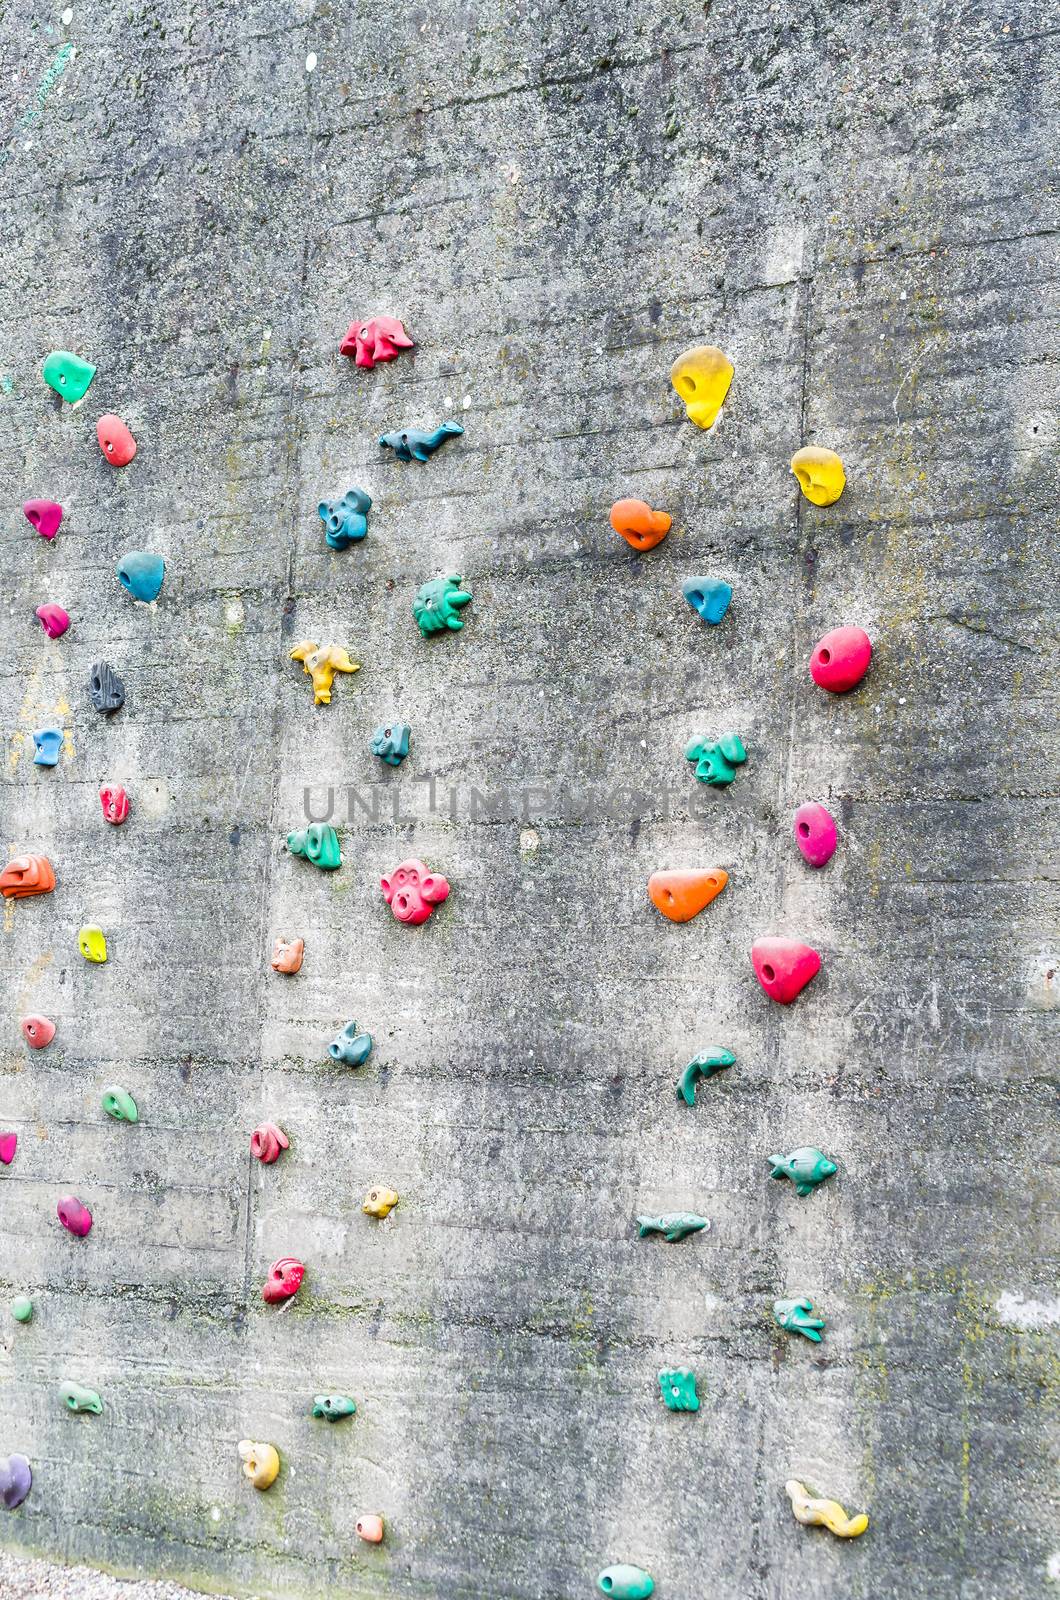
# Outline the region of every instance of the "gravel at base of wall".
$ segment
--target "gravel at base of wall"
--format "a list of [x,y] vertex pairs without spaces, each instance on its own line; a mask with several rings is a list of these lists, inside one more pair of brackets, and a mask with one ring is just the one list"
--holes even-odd
[[[179,1600],[201,1591],[192,1591],[172,1582],[123,1580],[83,1567],[67,1567],[37,1560],[20,1558],[0,1551],[0,1600],[28,1600],[32,1597],[46,1597],[50,1600]],[[219,1600],[230,1600],[222,1595]]]

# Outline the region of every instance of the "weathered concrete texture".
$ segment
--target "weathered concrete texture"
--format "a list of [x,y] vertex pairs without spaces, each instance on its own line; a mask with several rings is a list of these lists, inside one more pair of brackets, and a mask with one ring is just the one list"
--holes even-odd
[[[4,911],[0,1118],[22,1141],[0,1184],[5,1285],[34,1293],[35,1322],[2,1328],[0,1441],[34,1460],[33,1496],[0,1524],[4,1544],[259,1595],[545,1600],[586,1596],[607,1560],[644,1563],[664,1600],[1024,1600],[1045,1594],[1060,1541],[1048,1454],[1058,1379],[1048,1045],[1056,987],[1053,776],[1057,364],[1049,346],[1056,216],[1044,89],[1056,64],[1055,12],[1046,4],[739,3],[417,8],[156,0],[72,16],[20,0],[3,10],[4,216],[0,285],[4,597],[2,843],[53,858],[57,893]],[[352,784],[383,807],[343,823],[344,868],[325,876],[282,850],[308,784]],[[718,341],[737,367],[724,417],[708,436],[685,424],[666,375],[679,350]],[[796,932],[823,950],[824,972],[790,1012],[765,1001],[747,961],[754,934]],[[866,625],[877,646],[870,678],[844,700],[815,690],[805,664],[818,634],[845,621]],[[423,930],[399,928],[378,897],[378,875],[412,852],[448,875],[454,894]],[[664,924],[644,893],[653,868],[723,864],[727,892],[689,927]],[[441,569],[461,573],[475,595],[461,636],[423,642],[409,616],[415,587]],[[871,1514],[869,1534],[851,1545],[794,1524],[782,1488],[790,1475]],[[399,314],[418,348],[371,373],[336,355],[351,316]],[[364,668],[321,710],[287,652],[300,637],[345,643]],[[697,790],[681,751],[689,736],[733,727],[750,753],[730,791]],[[839,450],[850,487],[827,512],[801,502],[787,462],[803,441]],[[835,809],[841,848],[823,874],[807,870],[790,839],[791,811],[809,797]],[[767,1156],[804,1142],[838,1158],[839,1176],[806,1201],[767,1177]],[[668,540],[639,558],[609,529],[609,504],[630,493],[673,512]],[[375,500],[365,543],[328,552],[315,506],[356,483]],[[468,430],[425,465],[401,465],[375,443],[382,430],[450,417]],[[50,347],[87,353],[100,373],[79,410],[61,409],[37,375]],[[114,579],[114,560],[134,546],[162,551],[169,571],[157,610],[135,607]],[[675,1247],[632,1237],[636,1210],[702,1210],[714,1229]],[[690,1111],[673,1096],[679,1068],[712,1039],[738,1055]],[[731,614],[708,633],[679,595],[682,578],[702,571],[734,583]],[[819,1349],[772,1328],[771,1299],[807,1292],[829,1324]],[[277,1443],[283,1475],[264,1496],[243,1481],[234,1446],[248,1435]],[[281,1313],[259,1301],[268,1263],[290,1252],[309,1263],[303,1293]],[[131,424],[140,453],[120,474],[100,458],[93,423],[111,408]],[[84,679],[103,654],[126,681],[127,706],[109,722],[90,709]],[[389,714],[412,723],[414,748],[401,772],[382,771],[366,746]],[[656,1371],[693,1366],[704,1405],[696,1417],[662,1407]],[[377,1038],[359,1072],[331,1066],[326,1043],[353,1016]],[[59,769],[33,768],[27,731],[55,712],[70,732]],[[292,1147],[274,1169],[250,1163],[247,1138],[263,1115],[286,1127]],[[58,497],[68,514],[52,548],[20,516],[24,496]],[[63,1376],[99,1387],[103,1417],[63,1415],[54,1391]],[[55,1197],[73,1189],[97,1215],[86,1242],[57,1227]],[[359,1414],[332,1428],[308,1415],[317,1389],[349,1390]],[[274,935],[304,935],[306,964],[293,980],[267,970]],[[31,1057],[16,1032],[27,1008],[56,1018],[57,1043]],[[96,796],[102,777],[127,783],[132,819],[107,829]],[[98,1110],[105,1083],[132,1089],[142,1121],[123,1128]],[[64,37],[77,45],[35,122],[22,118]],[[89,969],[74,944],[85,919],[107,928],[111,961]],[[32,612],[46,598],[70,609],[70,634],[46,642]],[[385,1224],[359,1212],[373,1181],[402,1193]],[[381,1548],[359,1545],[353,1522],[372,1509],[389,1522]]]

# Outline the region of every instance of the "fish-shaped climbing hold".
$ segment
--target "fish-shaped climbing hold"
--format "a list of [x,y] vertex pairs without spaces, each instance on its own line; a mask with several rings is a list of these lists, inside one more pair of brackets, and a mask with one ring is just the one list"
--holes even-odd
[[799,1147],[786,1155],[776,1154],[768,1158],[772,1169],[769,1177],[777,1179],[788,1178],[795,1184],[797,1195],[807,1196],[822,1182],[837,1172],[837,1164],[815,1147]]
[[95,1390],[85,1387],[68,1380],[60,1384],[59,1397],[66,1409],[75,1413],[87,1413],[102,1415],[103,1405],[99,1395]]
[[685,758],[695,763],[695,775],[698,780],[712,786],[726,786],[732,783],[736,774],[736,767],[746,761],[746,753],[743,743],[737,734],[729,733],[712,743],[704,736],[693,739],[685,748]]
[[812,1496],[802,1481],[793,1479],[786,1482],[785,1489],[791,1501],[793,1514],[799,1522],[805,1525],[822,1525],[839,1537],[848,1538],[857,1537],[867,1529],[869,1518],[864,1512],[850,1518],[841,1503],[834,1500]]
[[807,500],[820,507],[828,506],[838,500],[843,492],[846,481],[843,462],[837,453],[828,448],[816,446],[806,446],[797,451],[791,460],[790,469],[797,479],[802,493]]
[[67,1231],[79,1237],[85,1237],[91,1230],[93,1223],[92,1213],[74,1195],[61,1196],[57,1203],[56,1213],[60,1222]]
[[289,1148],[289,1141],[283,1129],[273,1122],[264,1122],[255,1128],[251,1136],[250,1145],[251,1156],[265,1164],[274,1164],[282,1151]]
[[137,449],[136,441],[126,423],[119,417],[111,412],[101,417],[97,423],[97,438],[105,459],[116,468],[124,467],[135,457]]
[[263,1490],[268,1489],[275,1480],[279,1472],[280,1458],[276,1448],[270,1443],[244,1440],[239,1442],[237,1449],[243,1464],[243,1470],[245,1475],[256,1489]]
[[40,855],[27,855],[12,859],[0,874],[0,895],[10,899],[26,898],[54,891],[56,881],[54,871],[48,859]]
[[400,766],[409,753],[411,734],[411,730],[408,725],[395,721],[382,725],[376,729],[371,740],[371,752],[391,766]]
[[820,1343],[825,1324],[824,1320],[813,1315],[813,1303],[809,1298],[804,1297],[796,1299],[779,1299],[773,1302],[773,1317],[778,1326],[787,1331],[800,1333],[813,1342]]
[[61,637],[70,627],[70,617],[63,607],[55,603],[46,603],[36,608],[35,614],[39,620],[45,633],[49,638],[54,639]]
[[735,1064],[735,1055],[725,1047],[712,1046],[699,1053],[683,1070],[677,1084],[676,1096],[690,1106],[695,1105],[696,1087],[700,1079],[708,1079],[718,1072],[731,1067]]
[[353,487],[339,500],[318,503],[318,514],[325,524],[327,546],[340,552],[347,549],[350,544],[365,539],[368,530],[367,513],[372,505],[372,500],[363,490]]
[[373,1042],[372,1036],[365,1032],[358,1032],[358,1024],[354,1019],[345,1026],[328,1047],[329,1057],[351,1067],[360,1067],[371,1052]]
[[337,833],[331,824],[312,823],[305,829],[294,831],[287,836],[287,848],[290,853],[304,858],[322,870],[337,870],[342,864],[341,849]]
[[751,960],[754,972],[761,986],[768,996],[781,1004],[790,1004],[820,970],[821,958],[818,952],[801,941],[780,937],[766,937],[755,941],[751,949]]
[[681,586],[682,595],[705,622],[712,625],[720,623],[728,609],[733,593],[732,586],[723,580],[706,577],[693,577],[684,581]]
[[703,1230],[709,1230],[711,1225],[708,1219],[693,1213],[666,1213],[658,1216],[638,1215],[636,1219],[638,1230],[638,1237],[643,1238],[653,1234],[662,1234],[668,1243],[678,1242],[690,1234]]
[[69,351],[52,351],[46,357],[42,365],[42,375],[45,381],[62,399],[74,405],[84,397],[96,373],[96,367]]
[[397,1192],[381,1186],[376,1186],[369,1191],[362,1205],[362,1212],[373,1217],[381,1219],[387,1217],[390,1211],[398,1204],[399,1196]]
[[829,811],[822,804],[807,802],[800,806],[794,814],[793,829],[796,844],[807,863],[814,868],[820,868],[830,860],[837,846],[837,831],[835,822]]
[[648,893],[652,903],[664,917],[673,922],[681,923],[689,921],[713,901],[724,889],[728,881],[728,874],[723,868],[708,869],[660,870],[652,874],[648,882]]
[[55,1036],[56,1025],[41,1014],[30,1014],[20,1020],[20,1029],[27,1044],[33,1049],[41,1049],[50,1044]]
[[320,1394],[314,1397],[311,1416],[334,1422],[355,1415],[357,1406],[351,1397],[339,1394],[331,1395]]
[[446,630],[459,631],[465,626],[459,610],[471,602],[472,593],[461,588],[461,577],[457,574],[447,574],[428,581],[420,587],[412,606],[412,612],[423,637]]
[[663,1401],[669,1410],[698,1412],[700,1403],[696,1390],[695,1373],[688,1369],[661,1370],[657,1375]]
[[845,693],[857,685],[865,675],[871,662],[872,646],[868,635],[861,627],[846,626],[832,630],[821,638],[814,647],[810,660],[810,672],[815,684],[833,693]]
[[107,962],[108,956],[106,938],[102,929],[95,925],[85,925],[78,932],[78,947],[83,959],[94,964],[103,964]]
[[32,1483],[32,1470],[28,1460],[23,1454],[13,1453],[5,1458],[0,1458],[0,1496],[6,1509],[13,1510],[23,1503],[30,1491]]
[[138,1110],[135,1100],[129,1091],[118,1085],[111,1085],[103,1091],[101,1102],[102,1108],[106,1114],[115,1120],[133,1124],[138,1122]]
[[734,373],[733,363],[718,347],[706,345],[691,348],[682,353],[672,365],[670,377],[672,385],[685,404],[688,419],[701,429],[708,430],[715,421],[728,392]]
[[463,435],[463,426],[451,421],[445,421],[431,433],[414,429],[396,430],[380,436],[379,443],[381,447],[391,449],[399,460],[410,462],[414,459],[419,462],[426,462],[447,439]]
[[612,527],[622,536],[631,547],[639,551],[650,551],[659,544],[671,528],[672,519],[669,513],[654,511],[647,502],[634,498],[620,499],[612,506],[609,519]]
[[269,1304],[278,1304],[294,1296],[298,1291],[304,1278],[305,1268],[304,1264],[296,1258],[281,1258],[271,1266],[267,1280],[262,1289],[262,1298]]
[[371,369],[376,363],[394,360],[403,349],[413,348],[414,342],[399,319],[385,315],[366,320],[358,319],[351,323],[340,345],[340,355],[353,358],[358,366]]
[[315,642],[306,640],[299,643],[290,653],[290,659],[304,663],[304,672],[311,676],[314,690],[314,705],[329,704],[332,696],[332,685],[336,673],[352,674],[360,670],[360,664],[352,660],[344,647],[333,644],[318,646]]
[[42,538],[49,540],[54,539],[63,518],[63,508],[59,503],[45,499],[32,499],[23,503],[23,510],[27,519]]
[[597,1577],[597,1588],[612,1600],[646,1600],[654,1593],[654,1581],[646,1570],[629,1564],[621,1563],[606,1568]]

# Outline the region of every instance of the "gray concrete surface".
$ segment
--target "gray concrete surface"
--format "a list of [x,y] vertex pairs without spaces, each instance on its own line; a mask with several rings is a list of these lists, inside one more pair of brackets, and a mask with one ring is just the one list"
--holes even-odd
[[[1047,86],[1056,66],[1056,11],[1045,4],[732,3],[418,8],[145,0],[110,9],[9,0],[1,17],[0,467],[3,481],[2,844],[51,856],[58,891],[3,911],[0,1125],[19,1130],[17,1161],[0,1176],[1,1292],[34,1294],[35,1322],[1,1328],[0,1446],[31,1456],[34,1493],[0,1528],[6,1548],[259,1596],[578,1600],[609,1560],[647,1565],[663,1600],[1022,1600],[1055,1592],[1057,1321],[1052,1102],[1055,948],[1056,208]],[[285,854],[308,784],[351,785],[383,806],[343,822],[344,868],[328,877]],[[729,404],[709,436],[683,423],[667,370],[684,346],[717,341],[737,364]],[[747,962],[753,936],[799,933],[823,950],[824,973],[790,1011],[765,1001]],[[866,625],[877,649],[870,678],[844,700],[816,692],[805,667],[815,637],[843,621]],[[452,880],[452,897],[423,930],[398,928],[378,897],[378,875],[413,851]],[[728,891],[689,927],[663,924],[644,894],[657,865],[725,865]],[[475,595],[462,636],[423,642],[408,611],[418,583],[442,569],[461,572]],[[418,348],[391,366],[361,373],[336,354],[349,319],[380,311],[404,317]],[[782,1485],[793,1474],[871,1515],[868,1535],[848,1545],[793,1523]],[[694,732],[740,730],[750,757],[729,792],[697,790],[681,751]],[[287,651],[302,636],[345,643],[363,667],[321,710]],[[787,461],[803,441],[839,449],[850,487],[827,512],[801,503]],[[355,483],[375,499],[367,542],[341,555],[326,550],[315,505]],[[833,806],[842,845],[824,873],[806,870],[790,839],[790,812],[805,797]],[[767,1177],[769,1154],[806,1141],[838,1158],[839,1177],[806,1201]],[[674,514],[668,540],[638,558],[608,528],[610,502],[633,492]],[[379,432],[456,415],[468,431],[421,468],[382,456]],[[51,347],[76,348],[100,367],[84,405],[62,410],[37,375]],[[155,611],[131,604],[112,569],[131,546],[162,551],[169,575]],[[685,1109],[672,1093],[680,1066],[711,1039],[729,1044],[739,1064]],[[731,615],[709,634],[679,596],[681,579],[705,570],[734,582]],[[635,1211],[703,1210],[713,1230],[674,1248],[632,1236]],[[809,1292],[829,1324],[819,1349],[772,1328],[772,1298]],[[277,1314],[258,1297],[270,1261],[291,1252],[309,1265],[299,1300]],[[242,1480],[235,1443],[246,1435],[274,1441],[284,1470],[264,1496]],[[366,744],[388,714],[413,724],[413,754],[400,773],[380,772]],[[131,423],[140,454],[119,474],[100,458],[93,423],[110,408]],[[109,722],[90,709],[83,680],[104,654],[126,680],[127,706]],[[695,1417],[661,1407],[656,1371],[692,1365],[704,1403]],[[364,1069],[334,1069],[325,1045],[354,1016],[377,1040]],[[58,497],[68,514],[53,548],[35,538],[18,508],[28,494]],[[286,1127],[292,1148],[275,1169],[250,1163],[248,1134],[264,1115]],[[34,769],[27,731],[55,713],[69,732],[59,769]],[[55,1397],[64,1376],[100,1389],[103,1417],[66,1416]],[[352,1392],[358,1417],[333,1429],[308,1415],[316,1390]],[[88,1241],[63,1234],[53,1207],[71,1189],[96,1213]],[[303,934],[307,960],[293,980],[268,971],[273,936]],[[107,829],[96,796],[104,776],[127,783],[132,819]],[[58,1021],[56,1044],[31,1056],[16,1029],[27,1008]],[[106,1120],[98,1096],[114,1080],[138,1098],[137,1127]],[[75,950],[81,922],[105,926],[112,959],[90,969]],[[67,605],[73,628],[50,644],[32,615],[44,598]],[[359,1212],[374,1181],[402,1193],[383,1225]],[[382,1547],[359,1545],[353,1523],[367,1509],[388,1519]]]

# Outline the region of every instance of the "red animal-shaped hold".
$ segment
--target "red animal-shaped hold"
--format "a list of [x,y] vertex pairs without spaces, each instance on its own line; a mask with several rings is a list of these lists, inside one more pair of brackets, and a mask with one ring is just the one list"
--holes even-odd
[[296,1294],[302,1283],[305,1271],[304,1264],[295,1258],[282,1258],[271,1265],[269,1276],[262,1290],[262,1298],[269,1304],[278,1304],[290,1298]]
[[41,1049],[50,1044],[55,1035],[56,1029],[55,1024],[41,1014],[31,1014],[23,1018],[20,1023],[20,1030],[27,1044],[33,1049]]
[[128,464],[135,456],[137,449],[136,441],[124,421],[114,414],[104,414],[97,423],[97,436],[100,447],[106,459],[115,467],[121,467]]
[[289,1141],[283,1130],[275,1123],[267,1122],[258,1126],[251,1135],[250,1147],[252,1156],[265,1164],[272,1164],[277,1160],[282,1150],[289,1148]]
[[810,660],[810,673],[817,685],[833,693],[845,692],[857,685],[868,670],[872,653],[871,641],[863,629],[854,625],[833,630],[822,637],[814,648]]
[[122,785],[106,785],[100,788],[99,794],[104,818],[109,823],[116,826],[124,822],[129,814],[130,800]]
[[17,1134],[13,1132],[0,1133],[0,1162],[4,1165],[10,1165],[15,1155],[17,1144]]
[[400,320],[389,316],[381,316],[366,321],[358,320],[352,322],[340,346],[340,354],[354,358],[356,365],[371,369],[378,362],[385,362],[395,359],[402,349],[413,348],[413,343]]
[[835,821],[827,809],[821,804],[809,802],[800,806],[795,813],[793,821],[793,832],[798,848],[809,865],[816,868],[824,866],[831,858],[837,846],[837,833]]
[[41,537],[50,540],[54,539],[63,517],[63,507],[58,503],[44,499],[33,499],[22,503],[25,516]]
[[821,959],[818,952],[804,943],[792,939],[772,937],[756,941],[752,946],[751,959],[755,975],[766,994],[781,1004],[790,1004],[821,968]]
[[381,878],[380,882],[383,895],[397,920],[408,925],[422,924],[429,918],[435,905],[444,901],[450,893],[450,884],[441,874],[432,874],[422,861],[414,858],[403,862],[388,875]]
[[58,1217],[62,1225],[70,1232],[80,1237],[87,1236],[93,1225],[92,1213],[74,1196],[68,1195],[60,1198],[56,1208]]
[[26,898],[53,891],[55,887],[55,876],[53,868],[46,857],[37,855],[28,855],[13,859],[0,874],[0,895],[10,899]]

